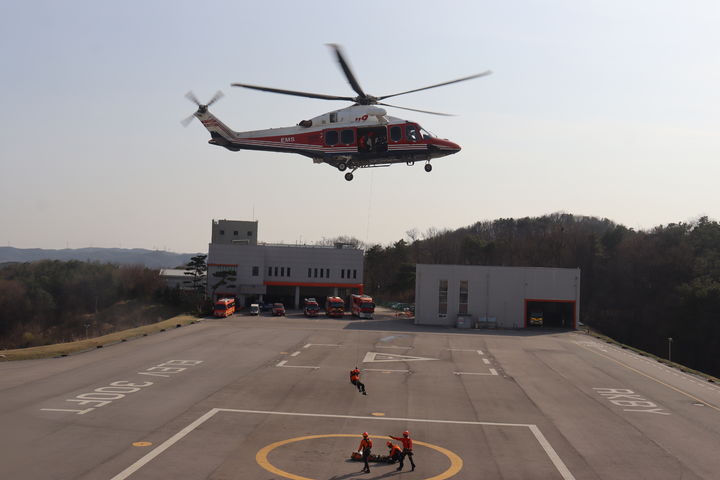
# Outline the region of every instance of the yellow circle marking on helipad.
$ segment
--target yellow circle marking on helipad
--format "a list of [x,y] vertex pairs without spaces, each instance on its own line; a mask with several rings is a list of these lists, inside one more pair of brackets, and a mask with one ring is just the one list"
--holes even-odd
[[152,442],[146,442],[140,441],[138,442],[134,442],[132,445],[136,447],[144,447],[151,446],[152,444]]
[[[274,474],[293,480],[316,480],[309,478],[283,471],[271,464],[268,460],[268,455],[276,448],[288,444],[300,441],[334,437],[347,437],[356,438],[360,436],[356,434],[327,434],[323,435],[315,435],[292,438],[276,442],[266,446],[259,450],[256,455],[256,462],[264,469]],[[450,460],[450,467],[438,475],[421,480],[444,480],[450,478],[456,474],[462,469],[463,463],[462,459],[456,454],[448,449],[421,441],[413,440],[414,444],[430,448],[444,454]],[[380,439],[388,439],[390,437],[370,435],[371,438]]]
[[381,412],[374,412],[372,413],[371,414],[371,415],[380,417],[385,416],[385,414]]

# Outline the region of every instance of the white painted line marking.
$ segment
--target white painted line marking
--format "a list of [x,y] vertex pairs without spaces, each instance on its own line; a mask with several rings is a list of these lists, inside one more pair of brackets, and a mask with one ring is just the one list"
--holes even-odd
[[319,346],[336,347],[340,347],[344,345],[340,344],[317,344],[311,343],[313,344],[308,344],[303,347],[304,348],[308,348],[311,346]]
[[564,480],[575,480],[575,478],[536,425],[532,424],[521,424],[469,421],[461,421],[403,418],[346,415],[301,413],[231,409],[222,409],[214,408],[190,424],[111,479],[112,480],[124,480],[211,418],[218,412],[277,415],[329,418],[372,420],[378,421],[431,423],[465,425],[509,427],[524,427],[529,429],[548,456]]
[[307,344],[302,347],[306,349],[308,348],[313,344]]
[[280,367],[281,367],[285,365],[286,362],[287,364],[287,360],[282,360],[284,361],[281,361],[275,366]]
[[490,364],[490,360],[484,358],[483,361],[486,365]]
[[417,361],[438,360],[433,358],[410,356],[404,355],[383,353],[373,352],[367,352],[362,362],[368,363],[377,362],[394,362],[413,361]]
[[477,352],[480,355],[484,355],[483,351],[479,349],[453,349],[451,348],[446,350],[455,351],[473,352]]
[[452,372],[456,375],[470,375],[491,376],[497,376],[498,374],[496,370],[492,369],[491,368],[489,373],[479,372],[456,372],[458,371]]
[[404,370],[380,369],[363,369],[363,371],[369,371],[388,372],[408,373],[410,373],[410,370]]
[[295,357],[301,353],[300,351],[297,351],[295,352],[290,355],[291,357]]
[[112,480],[124,480],[169,448],[217,413],[220,409],[211,409],[210,411],[203,415],[154,449],[130,466],[111,479]]
[[406,350],[408,349],[412,349],[412,347],[393,346],[386,346],[376,345],[375,348],[379,348],[396,349],[402,349]]
[[320,367],[314,366],[310,366],[290,365],[278,365],[279,367],[288,368],[300,368],[315,369],[319,369]]

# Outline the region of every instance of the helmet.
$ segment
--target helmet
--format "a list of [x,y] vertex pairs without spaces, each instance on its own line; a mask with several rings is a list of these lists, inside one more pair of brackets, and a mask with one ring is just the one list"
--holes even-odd
[[410,432],[409,431],[404,431],[403,434],[403,436],[407,437],[407,435],[408,437]]
[[362,435],[364,437],[368,437],[368,433],[367,432],[363,432]]

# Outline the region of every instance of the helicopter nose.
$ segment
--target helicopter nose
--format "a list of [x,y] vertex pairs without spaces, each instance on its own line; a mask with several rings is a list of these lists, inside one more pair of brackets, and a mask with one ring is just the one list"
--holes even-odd
[[457,144],[448,140],[435,139],[434,143],[437,148],[442,151],[446,152],[446,154],[453,154],[459,152],[462,148]]

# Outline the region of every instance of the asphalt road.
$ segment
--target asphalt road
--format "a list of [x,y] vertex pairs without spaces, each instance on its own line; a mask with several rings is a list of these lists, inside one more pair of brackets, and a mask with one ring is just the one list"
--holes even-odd
[[[720,387],[576,332],[461,330],[412,326],[411,322],[381,315],[372,320],[306,319],[295,313],[284,318],[238,316],[216,319],[66,358],[0,363],[0,477],[11,479],[134,479],[311,479],[334,480],[360,478],[433,479],[720,479]],[[375,453],[386,454],[387,434],[398,436],[407,428],[415,442],[416,471],[395,472],[396,465],[371,463],[371,474],[361,474],[362,463],[348,460],[366,430],[372,436]],[[369,394],[363,397],[349,382],[348,371],[357,364]]]

